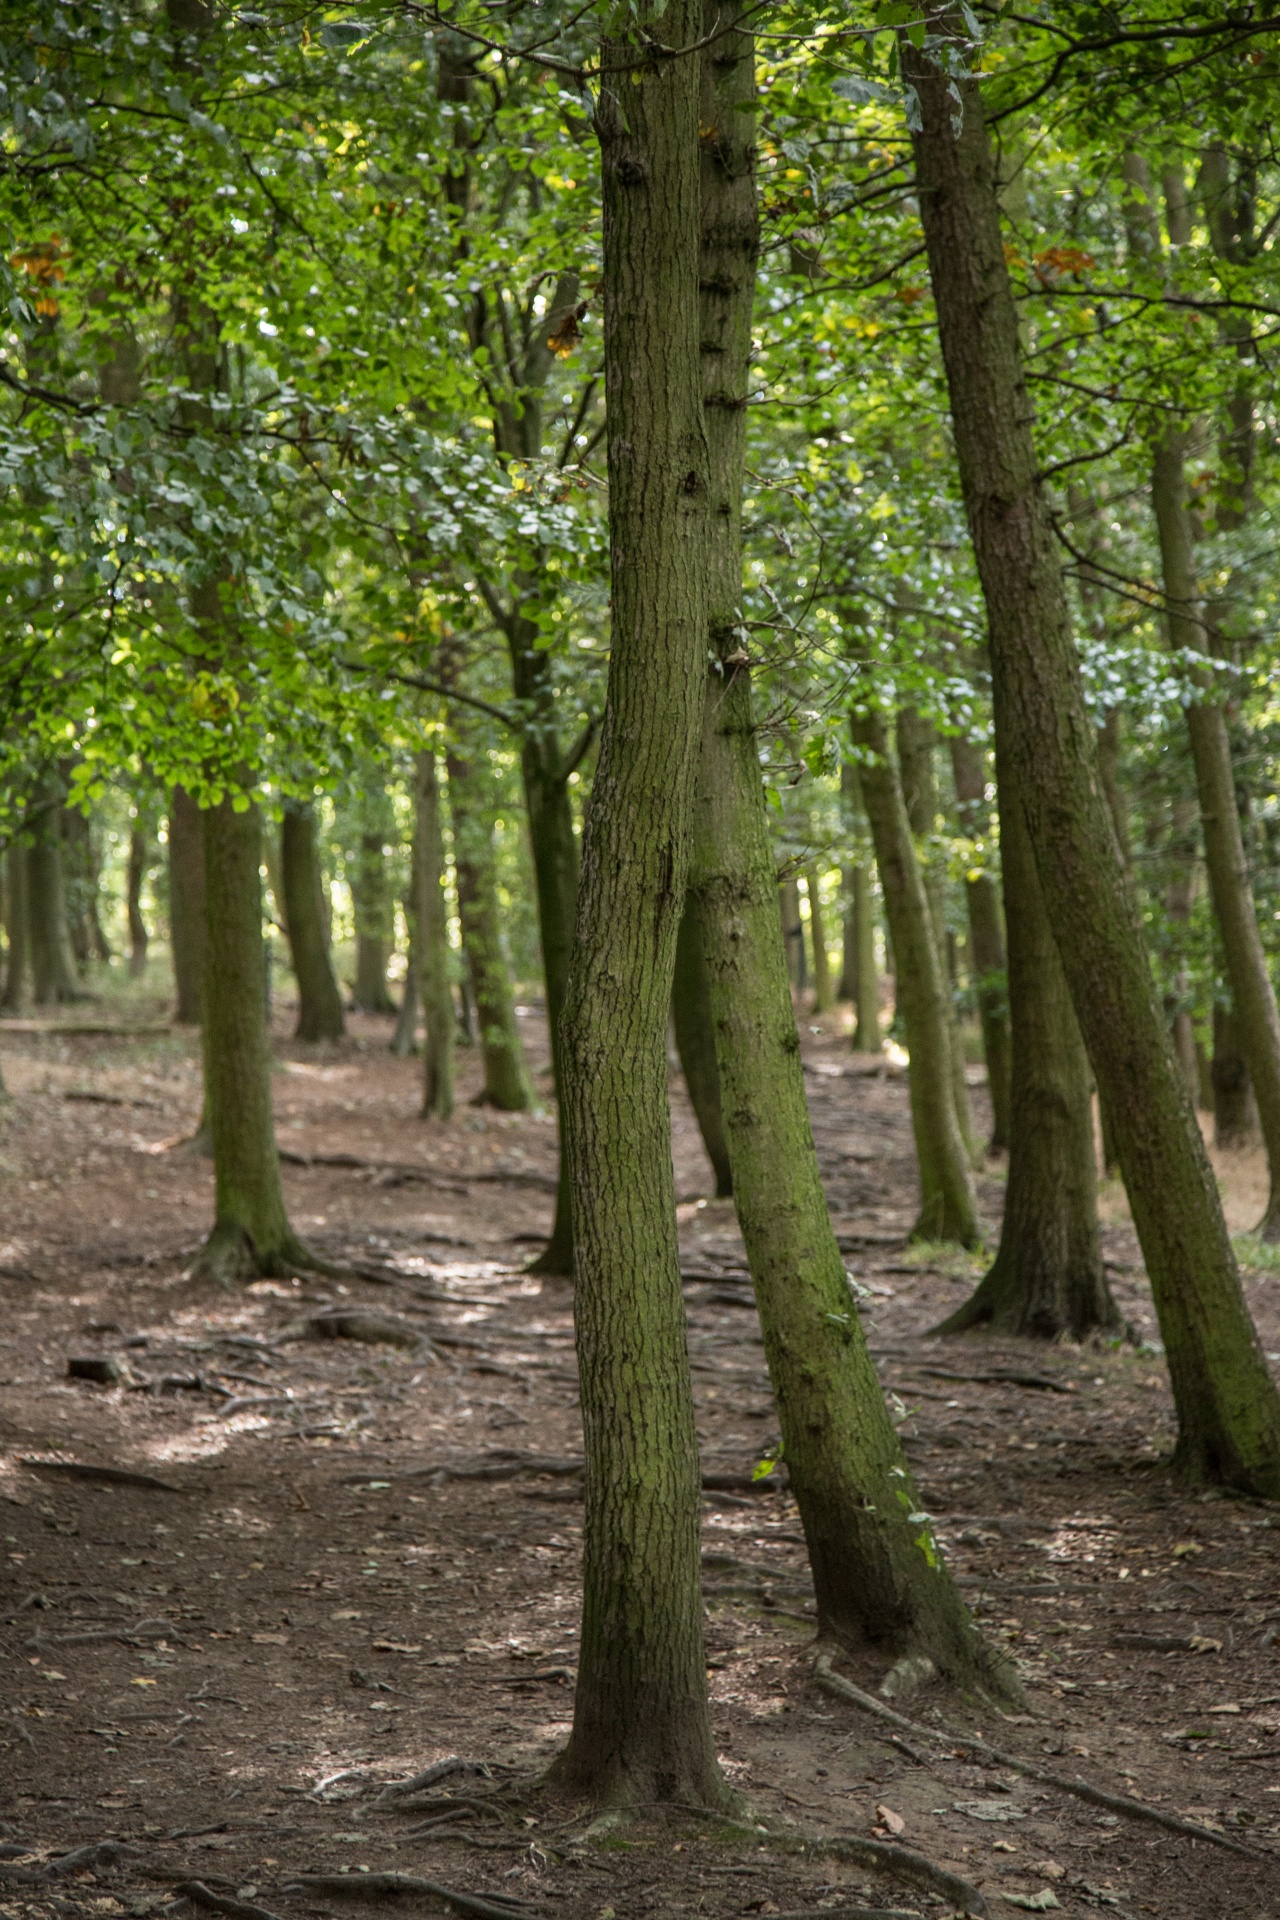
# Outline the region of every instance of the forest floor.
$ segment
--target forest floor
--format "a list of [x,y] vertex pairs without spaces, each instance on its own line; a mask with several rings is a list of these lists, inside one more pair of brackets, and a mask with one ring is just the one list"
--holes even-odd
[[[1168,1478],[1172,1407],[1158,1345],[1075,1347],[927,1335],[981,1271],[979,1261],[906,1245],[915,1187],[905,1080],[853,1057],[832,1022],[801,1020],[813,1118],[838,1233],[866,1298],[864,1323],[947,1555],[982,1625],[1019,1662],[1029,1708],[1008,1716],[929,1687],[897,1705],[923,1731],[907,1738],[815,1685],[803,1538],[786,1488],[708,1492],[704,1504],[708,1663],[717,1743],[750,1812],[744,1827],[679,1815],[593,1839],[583,1809],[560,1806],[526,1786],[569,1729],[579,1601],[580,1443],[569,1289],[521,1273],[549,1220],[554,1134],[548,1117],[505,1117],[467,1104],[478,1068],[461,1054],[461,1104],[448,1126],[417,1118],[417,1064],[388,1055],[389,1022],[357,1017],[340,1047],[296,1046],[278,1007],[277,1116],[293,1223],[318,1250],[378,1277],[212,1291],[183,1277],[210,1218],[210,1166],[176,1144],[199,1110],[197,1040],[161,1025],[131,1038],[0,1022],[4,1072],[15,1099],[0,1118],[0,1266],[4,1295],[0,1504],[6,1559],[0,1723],[0,1916],[192,1913],[175,1889],[198,1881],[197,1902],[238,1901],[292,1920],[345,1915],[365,1873],[399,1871],[575,1920],[879,1911],[936,1916],[950,1905],[933,1891],[840,1854],[835,1840],[876,1834],[979,1886],[990,1910],[1273,1920],[1280,1911],[1280,1509],[1181,1493]],[[743,1476],[778,1437],[731,1204],[716,1202],[682,1090],[672,1088],[689,1335],[706,1471]],[[1123,1198],[1107,1192],[1105,1245],[1113,1287],[1140,1339],[1156,1328]],[[1061,1777],[1129,1796],[1137,1811],[1112,1811],[972,1757],[978,1736]],[[313,1335],[308,1320],[340,1308],[396,1318],[404,1347]],[[444,1776],[424,1806],[378,1799],[383,1787],[453,1755],[490,1768]],[[1273,1360],[1280,1357],[1280,1271],[1249,1270],[1246,1291]],[[56,1462],[132,1470],[163,1487],[76,1478]],[[869,1652],[838,1663],[849,1679],[874,1691],[888,1662]],[[1152,1825],[1141,1806],[1197,1821],[1226,1846]],[[116,1385],[67,1377],[70,1360],[115,1362]],[[66,1030],[119,1019],[106,1002],[58,1017]],[[981,1183],[986,1218],[998,1225],[999,1168]],[[439,1911],[421,1891],[376,1911]],[[524,1017],[536,1063],[546,1069],[540,1022]],[[337,1887],[297,1887],[302,1873],[334,1875]],[[1250,1205],[1248,1167],[1232,1211]]]

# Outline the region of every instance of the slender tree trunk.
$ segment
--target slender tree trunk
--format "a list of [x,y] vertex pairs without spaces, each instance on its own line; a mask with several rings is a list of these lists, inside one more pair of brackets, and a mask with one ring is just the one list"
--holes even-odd
[[673,1023],[681,1066],[704,1146],[714,1174],[716,1197],[731,1196],[733,1185],[722,1111],[720,1081],[711,1016],[710,983],[704,946],[701,911],[696,895],[690,892],[681,921],[676,950],[672,1003]]
[[19,1011],[25,1002],[30,973],[30,937],[27,886],[28,869],[25,851],[17,841],[11,841],[6,853],[6,878],[5,901],[8,948],[3,995],[0,1004],[7,1012]]
[[194,1267],[194,1276],[227,1285],[265,1275],[280,1275],[317,1265],[292,1232],[285,1209],[273,1120],[272,1065],[267,1027],[260,871],[261,827],[257,807],[237,813],[230,797],[203,813],[206,904],[206,971],[203,1032],[206,1106],[215,1165],[215,1225]]
[[998,768],[1000,838],[1008,946],[1008,994],[1012,1026],[1011,1141],[1003,1225],[997,1258],[971,1298],[937,1330],[952,1334],[986,1323],[997,1333],[1053,1339],[1067,1333],[1077,1338],[1095,1329],[1114,1331],[1122,1324],[1103,1272],[1097,1217],[1091,1071],[1045,909],[1013,771],[1001,753]]
[[200,1024],[206,922],[203,820],[199,809],[187,790],[177,786],[171,791],[168,828],[170,942],[176,993],[174,1019],[178,1024]]
[[501,933],[501,911],[498,900],[494,816],[483,771],[461,741],[449,753],[447,761],[457,887],[463,947],[474,997],[484,1069],[483,1101],[503,1111],[528,1111],[534,1100]]
[[[577,1337],[586,1459],[583,1623],[573,1731],[559,1769],[566,1785],[604,1801],[725,1804],[729,1796],[717,1763],[707,1701],[700,1579],[700,1479],[677,1244],[667,1088],[666,1042],[679,920],[683,910],[705,657],[707,466],[698,377],[698,63],[686,57],[637,66],[630,41],[604,42],[602,66],[627,71],[627,85],[601,87],[595,118],[602,152],[604,325],[613,621],[606,715],[584,842],[578,920],[562,1027],[567,1138],[574,1198]],[[646,29],[650,44],[686,48],[701,34],[701,0],[674,0]]]
[[[380,820],[361,833],[356,863],[355,883],[352,890],[355,914],[357,951],[354,1001],[363,1012],[385,1014],[395,1010],[387,985],[387,966],[391,941],[390,895],[385,848],[385,823]],[[385,812],[385,795],[381,796],[383,805],[375,810]]]
[[819,888],[817,869],[811,866],[805,870],[804,878],[810,913],[810,933],[813,955],[814,977],[814,1013],[829,1012],[835,1003]]
[[[1222,1480],[1258,1494],[1280,1494],[1280,1400],[1247,1311],[1213,1176],[1156,996],[1138,903],[1120,854],[1097,770],[1096,732],[1087,714],[1062,576],[1043,493],[1001,229],[994,164],[977,81],[947,75],[905,35],[899,41],[904,72],[920,103],[921,128],[914,136],[917,183],[950,397],[961,480],[989,621],[998,751],[1007,746],[1026,817],[1045,905],[1103,1101],[1114,1127],[1119,1157],[1160,1320],[1180,1429],[1174,1467],[1185,1481]],[[929,28],[952,38],[963,31],[959,13],[928,13]]]
[[1213,1100],[1215,1148],[1230,1151],[1245,1151],[1257,1146],[1259,1139],[1259,1119],[1242,1026],[1231,1006],[1218,1005],[1214,1008],[1211,1077]]
[[[970,945],[993,1118],[990,1152],[1008,1151],[1011,1135],[1011,1042],[1008,979],[999,890],[989,874],[981,872],[966,880],[966,899],[970,931]],[[975,838],[985,837],[986,782],[982,749],[969,740],[956,734],[950,744],[956,798],[964,830]]]
[[788,964],[788,972],[793,992],[797,995],[803,992],[807,983],[806,957],[803,922],[800,915],[798,881],[794,875],[781,883],[778,889],[778,906]]
[[141,893],[149,864],[147,840],[142,830],[135,824],[130,834],[127,868],[127,916],[130,938],[130,976],[135,979],[141,978],[145,971],[148,945],[148,933],[141,909]]
[[981,1238],[969,1161],[957,1124],[948,1026],[947,995],[931,914],[899,780],[882,717],[873,713],[852,721],[853,742],[868,756],[859,767],[862,793],[869,820],[895,959],[896,1002],[904,1023],[909,1062],[909,1086],[921,1192],[920,1212],[912,1232],[913,1239],[976,1245]]
[[[1258,924],[1243,841],[1226,719],[1215,690],[1202,678],[1199,696],[1185,709],[1197,785],[1207,874],[1230,986],[1233,1011],[1247,1059],[1269,1171],[1270,1196],[1259,1230],[1266,1240],[1280,1240],[1280,1015]],[[1207,655],[1210,647],[1199,608],[1181,437],[1167,435],[1157,450],[1153,471],[1152,496],[1161,549],[1169,633],[1173,647]]]
[[75,962],[81,973],[96,956],[92,929],[96,914],[95,896],[97,880],[90,839],[90,822],[79,808],[64,806],[60,811],[60,831],[62,840],[69,937]]
[[411,878],[411,893],[402,903],[408,929],[408,954],[405,978],[390,1050],[397,1057],[408,1057],[417,1052],[417,1028],[421,1005],[420,976],[421,972],[420,941],[417,924],[416,899],[421,890]]
[[325,935],[322,890],[323,885],[315,838],[314,808],[296,801],[285,804],[281,830],[280,869],[286,932],[299,994],[299,1011],[295,1037],[307,1041],[338,1040],[344,1036],[345,1024],[341,995],[333,969]]
[[[1173,870],[1165,895],[1165,914],[1183,944],[1195,897],[1197,847],[1195,833],[1198,809],[1194,801],[1179,797],[1173,802],[1170,853]],[[1181,1070],[1194,1097],[1198,1093],[1199,1073],[1191,1011],[1186,1003],[1189,987],[1185,958],[1180,954],[1176,975],[1167,1005],[1175,1051]]]
[[420,932],[421,992],[426,1025],[422,1114],[426,1117],[448,1120],[454,1108],[454,1054],[456,1023],[451,989],[447,910],[444,891],[447,877],[435,753],[427,748],[417,755],[416,838],[420,848],[419,893],[417,921]]
[[938,857],[936,837],[940,806],[935,764],[935,731],[916,710],[907,708],[899,712],[896,729],[900,774],[907,815],[917,846],[917,854],[929,907],[940,980],[944,991],[948,1061],[957,1126],[971,1165],[978,1166],[982,1157],[974,1134],[965,1070],[964,1049],[949,962],[946,916],[946,876]]
[[80,998],[67,924],[58,805],[51,798],[31,819],[31,843],[27,851],[27,910],[34,999],[39,1006],[70,1002]]
[[[850,983],[846,996],[854,1002],[855,1022],[851,1047],[857,1052],[880,1053],[883,1045],[880,1023],[880,1001],[875,942],[875,917],[871,871],[867,862],[859,858],[848,870],[846,881],[849,909],[846,920],[845,978]],[[841,788],[848,808],[850,829],[859,831],[865,816],[859,771],[856,763],[846,760],[841,769]]]
[[753,38],[726,27],[715,0],[705,0],[701,114],[703,131],[702,328],[704,402],[711,462],[710,595],[702,734],[691,875],[705,930],[712,1015],[739,1219],[751,1267],[792,1488],[800,1507],[817,1594],[819,1633],[892,1653],[924,1653],[957,1684],[1016,1695],[1016,1686],[973,1628],[949,1574],[938,1560],[864,1338],[828,1215],[809,1120],[781,927],[741,620],[741,509],[753,299],[757,245]]

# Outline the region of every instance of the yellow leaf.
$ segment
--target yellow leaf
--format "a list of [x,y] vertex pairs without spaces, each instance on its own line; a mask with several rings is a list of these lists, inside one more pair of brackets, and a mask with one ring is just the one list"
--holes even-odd
[[154,1678],[144,1677],[136,1677],[131,1680],[132,1685],[138,1687],[152,1687],[158,1684]]

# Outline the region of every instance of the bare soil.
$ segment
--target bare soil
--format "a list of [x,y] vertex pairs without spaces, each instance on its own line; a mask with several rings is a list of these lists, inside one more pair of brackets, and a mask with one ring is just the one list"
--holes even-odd
[[[298,1047],[279,1006],[277,1109],[289,1206],[305,1240],[369,1277],[212,1293],[184,1277],[210,1216],[210,1166],[173,1141],[194,1126],[200,1097],[195,1036],[163,1028],[136,1038],[0,1023],[9,1105],[0,1119],[0,1270],[4,1291],[0,1505],[6,1562],[0,1776],[0,1915],[187,1914],[182,1884],[289,1919],[349,1913],[344,1889],[296,1888],[297,1875],[402,1872],[578,1920],[876,1910],[933,1915],[950,1909],[933,1891],[823,1850],[837,1836],[882,1837],[979,1886],[992,1914],[1040,1910],[1270,1920],[1280,1913],[1280,1513],[1253,1501],[1191,1497],[1169,1482],[1172,1410],[1148,1292],[1121,1195],[1107,1195],[1105,1241],[1114,1288],[1140,1343],[1082,1348],[927,1335],[980,1272],[980,1262],[906,1246],[915,1175],[904,1080],[852,1057],[833,1022],[802,1021],[813,1118],[834,1215],[924,1499],[977,1616],[1020,1663],[1029,1711],[1008,1717],[930,1686],[897,1704],[928,1736],[912,1741],[814,1686],[810,1589],[797,1513],[784,1487],[708,1492],[704,1505],[709,1673],[718,1743],[749,1811],[741,1827],[679,1815],[591,1837],[587,1809],[555,1804],[536,1782],[569,1727],[579,1604],[580,1440],[569,1289],[522,1274],[550,1217],[555,1132],[547,1116],[506,1117],[466,1104],[479,1072],[463,1055],[459,1112],[447,1126],[417,1117],[417,1064],[389,1056],[390,1023],[356,1017],[341,1047]],[[745,1475],[778,1437],[731,1206],[716,1201],[682,1089],[672,1086],[689,1334],[707,1472]],[[1234,1850],[1086,1802],[972,1758],[975,1735],[1047,1769],[1200,1823]],[[339,1308],[392,1319],[400,1345],[313,1336],[308,1320]],[[377,1799],[384,1787],[454,1755],[488,1770],[446,1775],[415,1810]],[[1280,1272],[1246,1279],[1266,1347],[1280,1350]],[[156,1487],[69,1477],[56,1462],[128,1469],[166,1483]],[[839,1669],[873,1691],[889,1663],[870,1649]],[[117,1384],[68,1377],[69,1361],[114,1361]],[[374,1910],[431,1913],[440,1903],[418,1890]],[[999,1222],[1000,1171],[983,1180],[986,1217]],[[58,1022],[93,1026],[119,1017],[98,1007]],[[539,1068],[546,1048],[533,1011],[524,1020]]]

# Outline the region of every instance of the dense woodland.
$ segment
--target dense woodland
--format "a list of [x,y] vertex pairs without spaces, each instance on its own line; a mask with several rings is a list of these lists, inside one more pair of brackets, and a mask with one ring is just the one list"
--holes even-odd
[[[576,7],[565,0],[261,0],[10,0],[0,24],[4,318],[0,355],[0,819],[4,1137],[39,1179],[35,1061],[52,1035],[164,1032],[200,1072],[190,1122],[150,1147],[205,1196],[201,1241],[172,1263],[186,1300],[225,1303],[392,1283],[396,1262],[333,1245],[295,1216],[291,1167],[368,1167],[333,1139],[302,1155],[276,1141],[282,1067],[391,1053],[420,1092],[379,1119],[426,1179],[473,1123],[542,1128],[548,1205],[510,1285],[572,1308],[581,1425],[582,1567],[571,1723],[497,1806],[573,1805],[578,1819],[757,1818],[717,1747],[704,1616],[706,1460],[695,1397],[676,1105],[759,1312],[773,1429],[720,1492],[794,1513],[812,1587],[818,1684],[864,1714],[1028,1716],[1026,1663],[966,1600],[882,1367],[856,1256],[883,1241],[915,1270],[966,1276],[910,1337],[1066,1391],[1064,1367],[1154,1368],[1173,1415],[1147,1485],[1264,1517],[1280,1498],[1280,1391],[1257,1324],[1255,1283],[1280,1273],[1280,932],[1278,23],[1260,6],[969,5]],[[910,1216],[886,1236],[839,1227],[815,1085],[835,1075],[906,1095],[917,1187]],[[855,1865],[904,1877],[930,1909],[986,1910],[978,1888],[930,1863],[884,1810]],[[40,1241],[4,1159],[6,1286],[20,1295]],[[1145,1311],[1117,1293],[1110,1230],[1130,1235]],[[188,1874],[181,1897],[250,1920],[263,1909]],[[1164,1838],[1211,1856],[1223,1824],[1172,1814]],[[472,1912],[524,1912],[516,1892],[442,1895]],[[1125,1818],[1150,1818],[1155,1799],[1108,1785]],[[109,1356],[80,1377],[126,1392]]]

